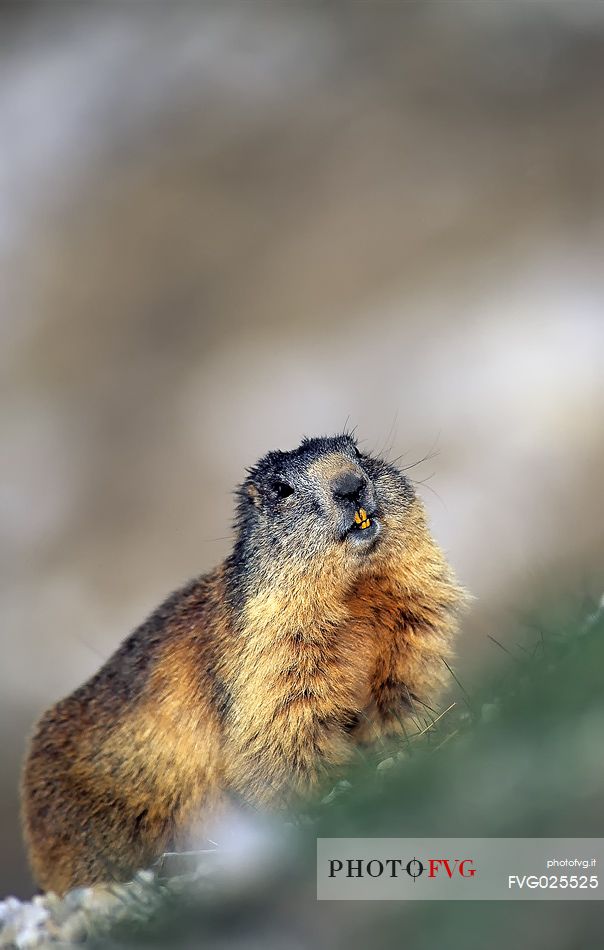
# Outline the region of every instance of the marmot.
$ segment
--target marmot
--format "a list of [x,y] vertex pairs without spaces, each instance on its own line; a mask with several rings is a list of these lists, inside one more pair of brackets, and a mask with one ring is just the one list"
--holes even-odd
[[443,659],[449,655],[463,593],[427,528],[425,513],[409,479],[389,462],[361,452],[351,434],[304,440],[296,450],[270,452],[251,469],[238,491],[234,549],[220,566],[174,593],[122,643],[95,676],[43,715],[32,740],[22,780],[22,813],[32,869],[40,887],[61,893],[74,886],[130,876],[136,868],[148,866],[166,850],[186,848],[190,828],[211,819],[232,796],[256,806],[278,805],[286,796],[304,794],[315,787],[326,769],[349,761],[355,746],[400,731],[415,702],[431,704],[448,675]]

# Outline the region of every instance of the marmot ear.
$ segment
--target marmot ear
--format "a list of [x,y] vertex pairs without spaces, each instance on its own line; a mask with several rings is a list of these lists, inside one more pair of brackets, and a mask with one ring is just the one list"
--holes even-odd
[[261,498],[259,490],[253,482],[249,481],[244,485],[244,492],[247,496],[251,502],[256,508],[260,508]]

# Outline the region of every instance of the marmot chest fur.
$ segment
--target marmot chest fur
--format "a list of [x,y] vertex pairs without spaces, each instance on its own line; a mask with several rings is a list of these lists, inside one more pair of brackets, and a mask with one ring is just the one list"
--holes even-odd
[[357,744],[400,731],[415,702],[432,704],[443,683],[462,595],[441,552],[428,533],[424,511],[408,479],[390,463],[360,452],[350,435],[306,440],[292,452],[271,452],[253,468],[239,490],[233,550],[222,565],[169,597],[119,648],[94,677],[43,715],[33,737],[23,775],[22,796],[25,835],[35,876],[43,888],[62,892],[70,887],[120,877],[149,864],[165,850],[187,846],[192,830],[207,825],[232,797],[260,806],[277,804],[292,793],[304,793],[317,784],[326,768],[347,762]]

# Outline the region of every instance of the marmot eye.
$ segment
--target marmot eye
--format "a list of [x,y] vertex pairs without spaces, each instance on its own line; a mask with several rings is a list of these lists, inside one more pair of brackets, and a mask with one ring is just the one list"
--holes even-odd
[[289,496],[294,493],[294,489],[290,485],[285,482],[281,481],[275,481],[272,485],[272,489],[275,495],[280,498],[284,498]]

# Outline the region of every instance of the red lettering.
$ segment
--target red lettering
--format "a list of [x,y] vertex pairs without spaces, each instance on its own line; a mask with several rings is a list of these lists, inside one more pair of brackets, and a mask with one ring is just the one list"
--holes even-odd
[[444,870],[448,878],[452,879],[456,872],[463,877],[472,877],[475,873],[475,869],[473,866],[473,860],[467,858],[460,861],[459,859],[437,858],[429,859],[429,877],[434,879],[440,868]]
[[[464,877],[472,877],[476,874],[476,870],[473,866],[473,859],[463,859],[459,865],[459,873]],[[470,866],[466,872],[465,868],[465,864]]]

